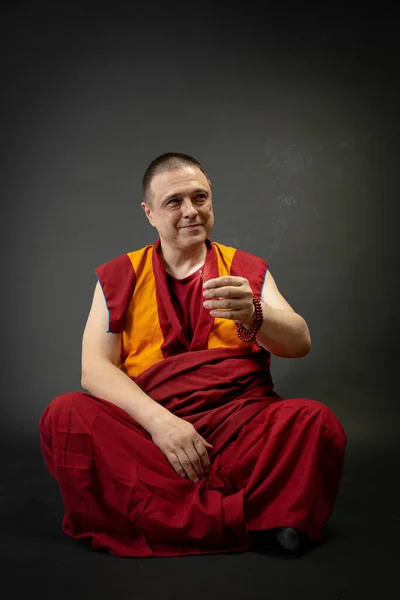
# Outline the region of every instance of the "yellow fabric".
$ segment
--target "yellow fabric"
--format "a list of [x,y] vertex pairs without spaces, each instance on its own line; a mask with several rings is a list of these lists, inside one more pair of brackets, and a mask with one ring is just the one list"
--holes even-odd
[[127,253],[136,274],[136,283],[134,292],[126,314],[125,326],[123,334],[123,346],[122,355],[124,359],[123,370],[131,377],[136,377],[145,370],[163,359],[161,348],[164,340],[159,322],[156,295],[155,279],[153,274],[152,261],[153,246],[146,246],[140,250]]
[[[128,376],[135,378],[151,366],[163,360],[163,355],[161,349],[164,340],[159,321],[156,297],[156,284],[152,266],[153,246],[149,245],[141,249],[127,254],[132,264],[136,277],[135,289],[126,314],[125,323],[122,339],[122,361],[121,368]],[[237,335],[235,325],[231,320],[215,318],[208,340],[208,348],[224,347],[229,348],[244,346],[248,346],[247,342],[242,342]],[[213,242],[217,255],[219,276],[225,276],[229,275],[236,249]]]
[[[236,332],[235,324],[231,320],[220,318],[215,318],[214,323],[208,338],[208,348],[213,348],[224,347],[229,348],[249,345],[241,341]],[[214,243],[218,261],[219,277],[230,275],[231,266],[236,249],[216,243]]]

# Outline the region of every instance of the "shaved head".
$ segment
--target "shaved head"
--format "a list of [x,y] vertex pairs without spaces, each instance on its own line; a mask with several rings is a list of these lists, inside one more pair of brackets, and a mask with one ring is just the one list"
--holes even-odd
[[151,185],[152,180],[156,175],[179,168],[190,166],[196,167],[202,171],[211,185],[209,178],[202,165],[193,157],[189,155],[181,153],[165,153],[154,159],[147,168],[142,181],[142,199],[148,206],[152,207],[152,198],[153,200]]

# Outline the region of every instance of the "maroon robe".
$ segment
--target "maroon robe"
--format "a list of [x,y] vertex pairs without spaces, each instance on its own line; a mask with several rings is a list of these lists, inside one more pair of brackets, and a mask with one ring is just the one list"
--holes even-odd
[[[341,477],[346,439],[342,426],[329,408],[317,401],[301,398],[283,400],[274,391],[269,369],[271,356],[265,351],[254,352],[254,348],[217,348],[196,350],[169,356],[146,370],[135,381],[149,396],[179,417],[190,422],[213,447],[209,452],[211,467],[207,477],[196,484],[178,475],[146,431],[125,412],[109,402],[82,392],[64,394],[54,399],[44,413],[40,422],[41,446],[47,466],[59,484],[65,509],[62,526],[65,533],[98,549],[106,549],[116,556],[172,556],[247,550],[252,546],[249,532],[290,526],[301,530],[313,540],[323,541],[322,529],[333,509]],[[186,287],[184,292],[175,286],[175,311],[184,315],[184,298],[190,298],[198,311],[198,299]],[[187,306],[187,318],[182,327],[181,338],[186,339],[190,333],[193,316]],[[167,312],[174,310],[171,302],[163,295]],[[198,285],[198,280],[189,278],[189,284]]]

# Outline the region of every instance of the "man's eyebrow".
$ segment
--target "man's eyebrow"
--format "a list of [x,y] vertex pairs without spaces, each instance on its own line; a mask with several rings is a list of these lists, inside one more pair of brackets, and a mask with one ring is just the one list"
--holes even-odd
[[[184,193],[183,192],[177,193],[172,193],[167,196],[166,197],[163,201],[162,204],[163,205],[169,201],[169,200],[183,196]],[[204,188],[196,188],[190,193],[192,194],[199,193],[199,192],[203,193],[208,194],[207,190]]]

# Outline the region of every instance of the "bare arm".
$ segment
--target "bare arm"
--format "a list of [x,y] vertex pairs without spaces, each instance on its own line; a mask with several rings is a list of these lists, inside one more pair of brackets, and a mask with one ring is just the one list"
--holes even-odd
[[94,294],[93,301],[83,336],[82,345],[82,366],[81,385],[92,395],[109,401],[124,410],[150,434],[154,443],[164,454],[175,471],[183,477],[187,477],[193,481],[197,481],[209,473],[210,463],[208,451],[213,446],[199,435],[192,424],[176,416],[156,402],[141,389],[130,377],[120,370],[122,334],[107,333],[109,321],[107,308],[101,286],[97,283]]
[[279,291],[272,274],[268,271],[261,299],[264,317],[263,324],[257,335],[257,342],[273,354],[280,357],[291,358],[305,357],[310,351],[311,347],[311,338],[309,329],[305,319],[296,313]]
[[94,396],[105,399],[121,408],[150,433],[153,424],[169,411],[153,400],[127,375],[120,369],[122,334],[107,333],[109,321],[108,313],[103,293],[100,284],[97,283],[94,293],[92,305],[85,328],[82,341],[82,367],[81,384],[84,389]]

